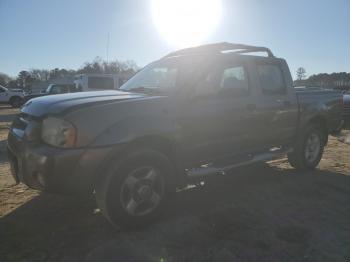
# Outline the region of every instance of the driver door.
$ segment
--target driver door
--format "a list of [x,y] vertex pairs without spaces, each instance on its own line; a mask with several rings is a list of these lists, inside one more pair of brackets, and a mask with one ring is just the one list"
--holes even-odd
[[252,133],[250,127],[253,112],[249,108],[249,104],[253,103],[254,98],[251,94],[247,66],[243,63],[226,59],[219,62],[219,65],[210,69],[203,81],[199,82],[196,89],[197,93],[183,108],[180,121],[183,132],[183,144],[185,151],[185,162],[192,163],[204,163],[213,160],[237,154],[250,150],[251,142],[250,134]]

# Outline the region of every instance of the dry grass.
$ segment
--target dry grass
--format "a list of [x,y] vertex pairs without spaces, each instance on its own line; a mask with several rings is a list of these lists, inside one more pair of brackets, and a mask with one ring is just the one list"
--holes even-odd
[[94,201],[82,200],[65,197],[40,194],[21,185],[14,186],[4,152],[9,115],[16,112],[12,109],[0,108],[0,239],[0,261],[174,261],[350,261],[350,146],[339,142],[335,138],[331,138],[319,169],[309,173],[298,173],[291,169],[285,159],[281,160],[234,170],[231,176],[219,177],[208,180],[205,185],[180,192],[169,206],[163,217],[158,222],[146,229],[132,232],[114,230],[95,209]]

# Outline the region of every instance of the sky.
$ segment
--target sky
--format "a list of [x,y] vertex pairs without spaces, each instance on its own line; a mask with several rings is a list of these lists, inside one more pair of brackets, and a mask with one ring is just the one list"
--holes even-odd
[[[0,72],[16,77],[19,71],[33,69],[51,69],[56,68],[77,69],[87,61],[92,61],[97,55],[106,60],[108,36],[109,42],[108,60],[134,60],[139,66],[143,66],[178,48],[176,45],[167,41],[158,29],[152,16],[151,0],[45,0],[0,0]],[[286,59],[295,78],[295,70],[302,65],[309,75],[317,73],[350,72],[350,0],[283,0],[221,0],[222,12],[220,20],[215,28],[201,43],[228,42],[249,44],[269,47],[275,55]]]

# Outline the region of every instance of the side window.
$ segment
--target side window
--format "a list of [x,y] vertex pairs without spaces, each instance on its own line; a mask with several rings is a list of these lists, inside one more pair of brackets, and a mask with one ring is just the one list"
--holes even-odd
[[52,87],[50,91],[51,94],[63,94],[68,92],[67,87],[63,85],[56,85],[52,86]]
[[231,67],[224,69],[221,75],[220,82],[220,90],[225,91],[231,92],[236,95],[248,95],[249,91],[249,86],[246,72],[243,66],[233,66],[235,67]]
[[0,93],[6,92],[5,91],[5,89],[1,88],[0,89]]
[[104,90],[113,89],[114,87],[114,82],[113,78],[105,77],[89,77],[88,80],[88,85],[89,89],[100,89]]
[[279,94],[284,94],[286,91],[284,80],[281,69],[278,65],[266,64],[262,64],[264,65],[258,65],[258,72],[260,80],[263,93],[268,95]]
[[56,85],[55,85],[51,87],[50,92],[52,94],[60,94],[61,92],[60,87]]

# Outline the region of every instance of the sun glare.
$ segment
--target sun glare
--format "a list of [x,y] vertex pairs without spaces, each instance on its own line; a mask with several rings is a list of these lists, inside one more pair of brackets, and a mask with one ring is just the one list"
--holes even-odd
[[152,10],[153,20],[158,30],[164,39],[171,44],[177,47],[182,47],[191,46],[199,44],[209,36],[213,32],[220,22],[222,10],[221,0],[152,0]]

